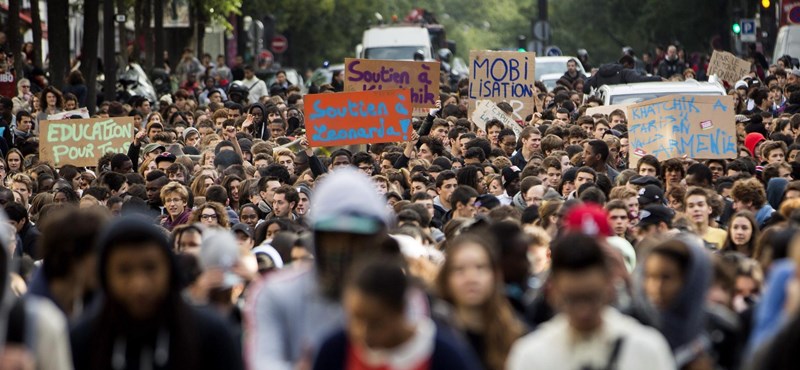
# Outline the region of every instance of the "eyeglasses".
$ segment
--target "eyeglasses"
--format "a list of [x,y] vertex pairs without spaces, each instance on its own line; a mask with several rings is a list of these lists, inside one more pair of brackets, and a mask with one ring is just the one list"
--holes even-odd
[[165,200],[165,204],[174,203],[179,203],[185,201],[181,198],[170,198]]
[[213,220],[217,219],[217,215],[215,214],[203,214],[202,216],[201,214],[201,219],[204,220]]
[[358,169],[365,172],[371,172],[373,171],[373,167],[369,166],[359,166]]
[[29,88],[32,86],[28,85],[22,85],[19,87],[24,88]]

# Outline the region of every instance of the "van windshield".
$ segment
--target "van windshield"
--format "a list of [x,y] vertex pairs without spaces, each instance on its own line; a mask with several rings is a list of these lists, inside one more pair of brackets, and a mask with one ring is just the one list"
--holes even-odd
[[714,91],[693,91],[679,92],[659,92],[645,93],[622,95],[615,95],[611,96],[609,104],[633,104],[657,98],[668,95],[721,95],[720,92]]
[[366,59],[398,60],[413,60],[414,54],[416,51],[421,50],[424,52],[424,47],[420,46],[402,46],[398,47],[390,47],[370,48],[366,49],[364,53]]

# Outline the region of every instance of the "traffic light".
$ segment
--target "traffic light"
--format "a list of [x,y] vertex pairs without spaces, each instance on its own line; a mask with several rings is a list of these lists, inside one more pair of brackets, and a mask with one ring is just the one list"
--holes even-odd
[[516,51],[525,52],[527,48],[527,39],[525,35],[518,35],[517,42],[518,40],[518,50]]
[[737,22],[736,22],[732,24],[732,30],[734,34],[740,34],[741,30],[741,25]]
[[761,4],[763,8],[769,8],[771,5],[771,1],[769,0],[761,0]]

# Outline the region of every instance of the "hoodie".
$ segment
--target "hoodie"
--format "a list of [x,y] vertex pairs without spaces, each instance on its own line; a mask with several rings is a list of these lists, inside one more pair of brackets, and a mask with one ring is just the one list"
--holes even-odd
[[796,267],[793,261],[787,259],[783,259],[774,262],[765,283],[763,296],[756,306],[753,321],[753,328],[747,348],[747,352],[751,354],[763,344],[768,341],[779,332],[782,327],[791,317],[790,313],[785,310],[786,303],[788,298],[787,293],[787,287],[794,278]]
[[[243,369],[240,346],[230,330],[218,316],[208,311],[191,307],[183,299],[181,293],[182,284],[177,259],[164,232],[148,219],[140,216],[127,216],[116,219],[108,225],[98,238],[98,281],[103,291],[107,292],[82,319],[71,332],[73,360],[76,369],[118,368],[127,369],[149,368],[154,369],[181,368],[206,369]],[[154,314],[145,319],[135,319],[126,312],[124,304],[109,293],[108,263],[113,252],[122,248],[145,248],[156,245],[168,259],[169,269],[168,293]]]
[[268,125],[267,114],[267,109],[263,104],[259,103],[253,103],[248,110],[248,114],[250,114],[254,108],[260,108],[262,112],[262,118],[261,122],[253,122],[252,128],[253,132],[253,138],[255,139],[268,140],[270,137],[270,133]]
[[779,209],[782,201],[785,190],[788,184],[788,179],[776,177],[769,180],[766,191],[767,195],[768,203],[773,209]]
[[759,133],[754,132],[749,134],[745,136],[744,144],[753,158],[756,158],[755,148],[760,142],[765,140],[764,136]]
[[[707,292],[711,285],[713,268],[709,254],[703,247],[702,241],[696,237],[692,237],[682,234],[675,237],[687,245],[690,257],[688,266],[684,276],[684,281],[680,291],[666,310],[658,311],[659,320],[657,326],[666,339],[673,351],[679,368],[695,359],[702,352],[708,351],[710,346],[709,339],[705,336],[707,317],[704,307]],[[638,270],[639,278],[635,280],[638,285],[637,290],[640,297],[647,297],[644,291],[644,268]]]

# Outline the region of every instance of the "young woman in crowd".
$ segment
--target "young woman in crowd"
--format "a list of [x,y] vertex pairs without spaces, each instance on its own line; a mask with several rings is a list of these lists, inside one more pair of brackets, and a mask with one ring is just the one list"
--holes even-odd
[[190,220],[191,223],[199,223],[208,227],[217,227],[227,229],[230,227],[228,216],[224,208],[221,204],[214,202],[208,202],[196,208],[192,213]]
[[456,327],[465,335],[473,349],[479,356],[485,369],[498,370],[504,369],[507,356],[514,341],[525,333],[524,325],[517,319],[511,306],[504,295],[501,268],[495,245],[475,234],[464,234],[447,243],[448,254],[437,278],[436,284],[439,295],[453,306],[453,317]]
[[759,228],[754,216],[750,211],[740,211],[735,214],[729,222],[728,233],[726,241],[721,251],[723,252],[732,251],[738,252],[750,258],[758,259],[760,255],[760,251],[758,248],[758,242],[760,235]]

